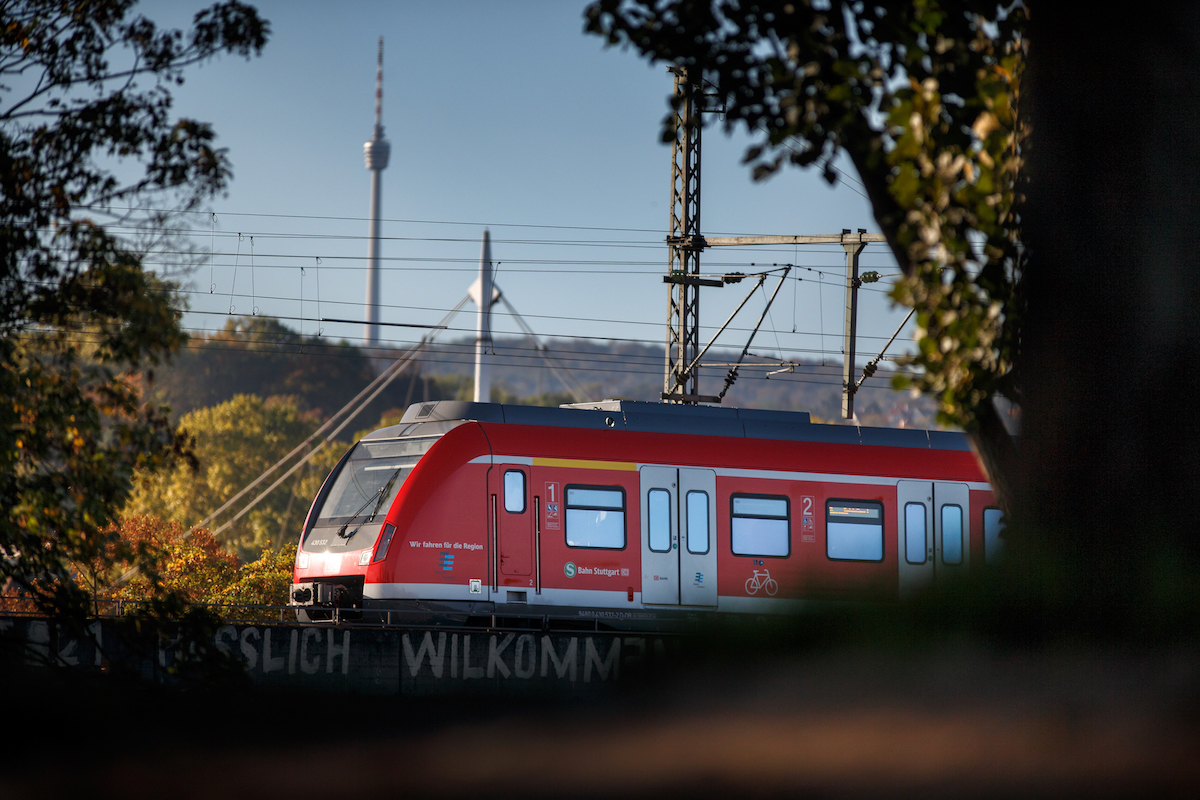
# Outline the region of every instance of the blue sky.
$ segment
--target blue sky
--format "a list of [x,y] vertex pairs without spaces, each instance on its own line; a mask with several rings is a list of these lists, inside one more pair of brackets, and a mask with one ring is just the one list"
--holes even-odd
[[[583,34],[582,2],[258,2],[273,31],[260,59],[225,58],[193,70],[175,92],[177,112],[212,123],[235,166],[230,193],[192,221],[198,251],[211,254],[194,275],[187,326],[197,332],[220,328],[232,304],[236,313],[317,317],[318,274],[322,317],[363,319],[369,181],[361,146],[371,135],[377,39],[385,37],[383,122],[393,153],[383,179],[383,321],[434,324],[464,296],[477,268],[482,230],[490,228],[499,286],[542,336],[594,336],[663,342],[666,310],[666,236],[670,182],[670,151],[658,134],[672,84],[666,70]],[[739,162],[749,138],[705,130],[701,230],[709,235],[838,233],[843,228],[876,230],[868,204],[854,184],[831,187],[816,173],[791,169],[764,183],[754,183]],[[708,250],[701,259],[704,272],[753,271],[753,263],[797,263],[802,281],[784,287],[754,350],[840,360],[845,255],[839,246]],[[877,286],[860,294],[860,363],[873,356],[903,317]],[[701,307],[704,342],[745,295],[746,284],[704,290]],[[183,26],[202,5],[176,2],[145,2],[137,8],[160,24]],[[361,326],[288,321],[308,333],[358,340]],[[864,268],[895,274],[895,264],[882,245],[870,245],[862,256]],[[765,303],[762,293],[748,303],[736,327],[751,326]],[[410,328],[384,328],[384,337],[400,345],[420,335]],[[739,350],[746,334],[736,331],[720,341]],[[516,332],[515,323],[500,315],[496,333]],[[473,320],[463,315],[454,327],[472,330]]]

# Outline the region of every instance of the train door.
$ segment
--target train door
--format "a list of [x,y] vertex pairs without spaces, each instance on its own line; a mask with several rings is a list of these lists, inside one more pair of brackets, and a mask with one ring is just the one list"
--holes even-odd
[[934,574],[933,539],[931,524],[933,503],[933,483],[921,481],[899,481],[897,487],[897,516],[899,579],[899,594],[904,597],[932,582]]
[[656,467],[642,467],[640,471],[641,541],[642,603],[653,604],[678,605],[680,601],[678,543],[678,470],[674,468]]
[[492,542],[494,586],[533,586],[533,512],[529,479],[529,468],[525,466],[501,464],[493,467],[489,472],[489,510],[493,531]]
[[934,542],[936,568],[939,580],[957,572],[966,572],[970,563],[969,498],[969,488],[966,484],[938,482],[934,484],[935,509],[934,514]]
[[717,603],[715,521],[715,471],[705,469],[681,468],[679,472],[680,540],[679,552],[680,566],[680,605],[716,607]]
[[897,518],[900,596],[904,597],[937,579],[942,579],[969,564],[969,489],[965,484],[941,482],[899,481],[897,488]]
[[643,467],[640,471],[642,575],[642,600],[648,604],[703,606],[716,606],[715,472],[706,469],[655,467]]

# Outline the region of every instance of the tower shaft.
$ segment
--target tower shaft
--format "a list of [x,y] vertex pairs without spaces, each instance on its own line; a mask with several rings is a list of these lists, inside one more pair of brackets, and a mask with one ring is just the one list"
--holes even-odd
[[374,346],[379,343],[380,269],[379,261],[380,257],[381,185],[382,171],[387,167],[390,153],[390,145],[384,137],[382,121],[382,85],[383,37],[379,38],[375,100],[375,118],[372,139],[364,144],[364,154],[367,169],[371,171],[371,184],[369,218],[369,236],[365,307],[364,345]]
[[490,383],[491,361],[494,354],[491,325],[491,309],[494,291],[489,231],[485,229],[483,235],[478,279],[479,295],[473,298],[478,306],[477,331],[475,350],[474,402],[490,402]]
[[381,187],[382,169],[374,169],[371,173],[371,186],[369,211],[370,217],[369,226],[368,263],[365,304],[366,308],[364,335],[364,343],[369,346],[376,346],[379,342],[380,273],[379,267],[380,249]]

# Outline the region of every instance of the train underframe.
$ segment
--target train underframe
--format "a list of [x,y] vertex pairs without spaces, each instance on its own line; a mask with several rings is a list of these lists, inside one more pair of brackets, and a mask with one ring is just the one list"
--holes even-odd
[[391,627],[511,628],[550,631],[602,631],[685,632],[722,624],[763,623],[778,616],[720,612],[710,608],[664,607],[643,607],[628,610],[574,605],[568,606],[534,602],[519,603],[407,599],[377,599],[365,597],[363,576],[345,576],[291,585],[292,604],[296,607],[297,621],[302,623],[349,624]]

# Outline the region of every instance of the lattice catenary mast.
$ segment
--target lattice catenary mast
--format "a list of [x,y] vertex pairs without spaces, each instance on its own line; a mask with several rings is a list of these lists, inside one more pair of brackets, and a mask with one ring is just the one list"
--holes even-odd
[[[845,249],[847,260],[842,415],[848,419],[854,417],[854,396],[863,382],[874,373],[882,353],[869,363],[861,378],[855,380],[857,292],[864,279],[859,276],[859,255],[868,242],[884,242],[886,237],[859,229],[856,234],[845,228],[841,234],[778,236],[705,237],[700,233],[701,113],[720,110],[710,102],[720,96],[710,97],[701,90],[702,75],[678,66],[667,68],[674,76],[674,133],[672,168],[668,272],[663,281],[668,284],[668,309],[663,401],[689,404],[720,403],[740,369],[751,366],[740,361],[733,364],[701,364],[701,360],[716,340],[701,348],[699,333],[699,288],[718,287],[743,280],[743,273],[704,276],[699,272],[700,254],[706,248],[716,246],[840,244]],[[723,390],[717,396],[700,395],[700,366],[731,367]],[[784,275],[767,305],[768,310],[792,265],[785,265]],[[750,342],[767,314],[766,310],[752,331]],[[733,319],[732,315],[717,333],[718,337]],[[779,362],[790,371],[796,365],[790,362]],[[742,359],[749,353],[749,341],[742,352]],[[878,280],[878,273],[872,272],[868,280]],[[884,350],[895,340],[895,333]],[[744,299],[735,314],[746,304]],[[766,277],[760,277],[756,289]]]

